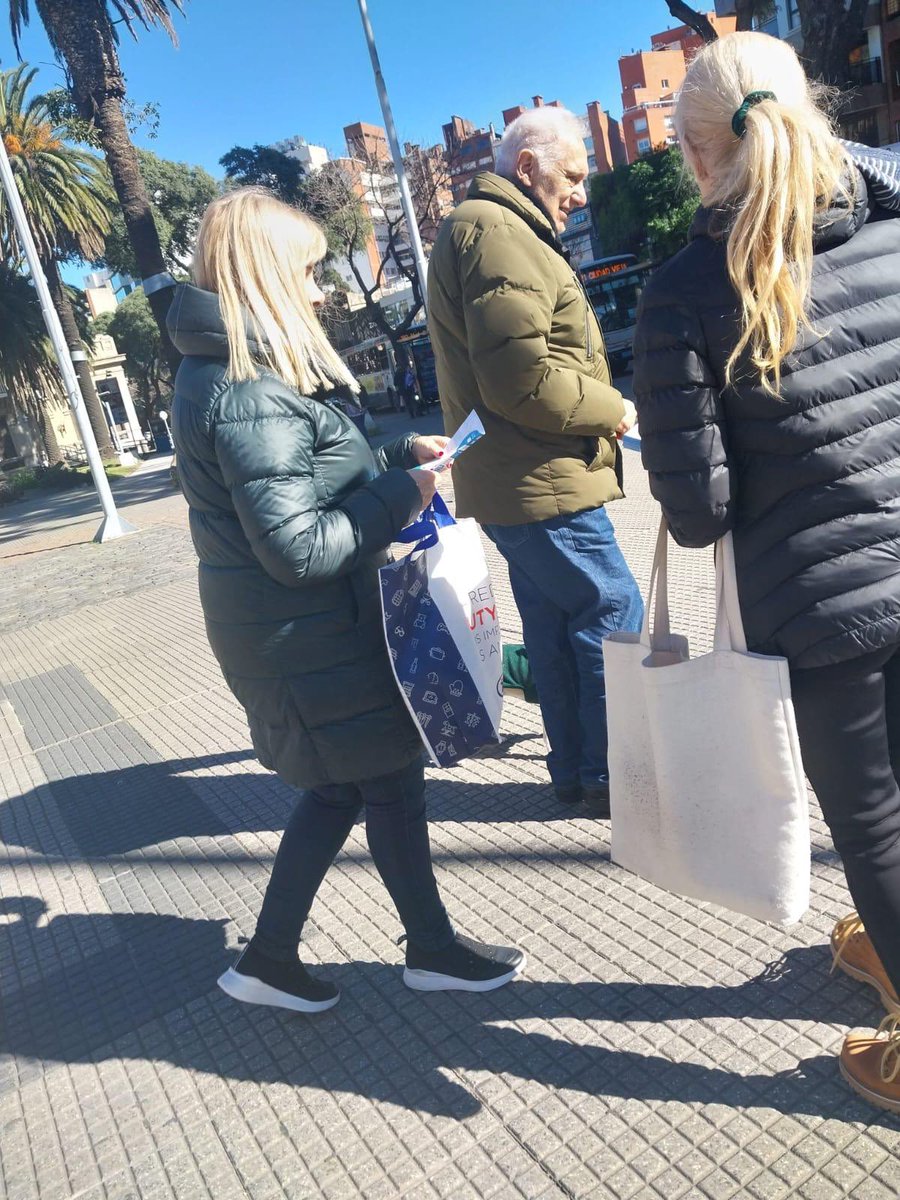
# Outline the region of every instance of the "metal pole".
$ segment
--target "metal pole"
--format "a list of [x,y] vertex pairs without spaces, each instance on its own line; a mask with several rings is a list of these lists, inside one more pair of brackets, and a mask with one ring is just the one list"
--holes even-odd
[[58,316],[53,305],[34,241],[18,191],[4,142],[0,136],[0,179],[28,262],[33,283],[37,292],[43,315],[63,380],[69,404],[73,412],[86,451],[91,475],[105,516],[93,540],[103,542],[136,531],[135,527],[120,517],[116,508],[88,416],[85,409],[74,367]]
[[427,268],[412,200],[389,101],[367,8],[367,0],[358,0],[364,31],[370,54],[377,89],[396,172],[401,196],[401,201],[409,230],[410,241],[420,286],[423,305],[427,305]]

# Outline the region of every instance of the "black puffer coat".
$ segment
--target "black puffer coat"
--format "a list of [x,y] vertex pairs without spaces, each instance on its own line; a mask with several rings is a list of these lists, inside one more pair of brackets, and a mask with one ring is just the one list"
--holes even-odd
[[654,274],[643,294],[636,335],[634,382],[644,465],[678,543],[705,547],[733,528],[740,597],[749,648],[783,656],[800,669],[848,659],[900,640],[900,160],[876,150],[852,172],[853,203],[835,208],[817,230],[810,310],[812,323],[825,337],[805,336],[785,366],[780,396],[767,395],[744,367],[731,388],[724,388],[725,363],[739,335],[738,303],[727,273],[722,214],[699,210],[688,246]]
[[246,710],[259,760],[293,785],[306,786],[355,781],[397,771],[421,754],[421,744],[392,676],[381,623],[377,567],[387,561],[386,547],[419,510],[419,490],[404,470],[384,468],[413,466],[410,436],[375,456],[351,420],[330,403],[302,396],[269,372],[250,382],[227,382],[227,344],[216,295],[183,284],[178,288],[168,318],[170,335],[185,357],[176,376],[173,424],[180,480],[190,507],[190,529],[199,558],[200,593],[209,640],[229,686]]

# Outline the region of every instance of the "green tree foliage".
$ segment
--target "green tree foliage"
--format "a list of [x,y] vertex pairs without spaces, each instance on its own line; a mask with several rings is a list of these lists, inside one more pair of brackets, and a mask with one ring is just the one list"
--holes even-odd
[[149,421],[156,413],[170,393],[171,381],[165,357],[162,352],[159,330],[149,303],[143,291],[138,289],[125,298],[113,313],[100,314],[94,322],[95,333],[112,335],[120,352],[126,356],[126,372],[134,388],[136,404],[144,421]]
[[[184,10],[184,0],[91,0],[83,3],[72,0],[38,0],[35,6],[56,57],[65,65],[71,94],[81,118],[96,125],[119,203],[122,207],[141,277],[146,279],[165,272],[165,264],[128,123],[126,83],[117,51],[122,29],[136,37],[138,27],[163,29],[176,43],[173,14]],[[171,301],[171,288],[165,287],[152,292],[151,304],[172,370],[176,370],[180,357],[167,337],[166,318]],[[20,53],[21,33],[30,20],[30,0],[8,0],[9,19],[15,50]]]
[[[108,428],[84,352],[71,295],[63,283],[58,265],[75,255],[89,257],[99,251],[109,228],[113,195],[104,163],[88,149],[74,145],[68,127],[54,123],[54,114],[43,95],[28,95],[36,73],[24,64],[0,74],[0,130],[51,295],[69,349],[76,353],[75,368],[85,405],[101,456],[110,457],[113,451]],[[0,240],[8,257],[17,257],[23,252],[12,217],[5,202],[0,199]]]
[[219,160],[225,170],[227,180],[235,186],[261,186],[271,191],[287,204],[302,207],[304,171],[299,161],[273,148],[257,144],[250,148],[235,146]]
[[[201,167],[166,160],[147,150],[138,150],[140,169],[150,200],[155,224],[168,270],[177,276],[188,271],[193,244],[203,211],[220,190],[216,180]],[[101,261],[114,272],[135,276],[139,273],[121,209],[116,209]]]
[[0,260],[0,384],[9,393],[16,408],[29,414],[42,432],[49,463],[53,465],[63,460],[48,409],[47,399],[61,394],[61,386],[56,363],[46,330],[37,295],[29,279],[23,275],[16,264]]
[[[362,239],[359,250],[371,228],[364,215],[358,195],[353,188],[335,184],[335,173],[340,170],[337,164],[329,163],[320,171],[307,175],[299,161],[270,147],[256,145],[251,148],[235,146],[219,160],[226,173],[226,186],[259,186],[271,191],[284,202],[300,209],[319,221],[325,231],[330,258],[343,255],[347,250],[347,228],[352,225]],[[341,290],[346,286],[340,276],[326,264],[320,280]]]
[[673,146],[650,153],[633,164],[617,168],[610,174],[596,176],[592,179],[590,202],[605,254],[632,253],[658,261],[671,256],[686,244],[691,221],[699,203],[699,194],[679,150]]

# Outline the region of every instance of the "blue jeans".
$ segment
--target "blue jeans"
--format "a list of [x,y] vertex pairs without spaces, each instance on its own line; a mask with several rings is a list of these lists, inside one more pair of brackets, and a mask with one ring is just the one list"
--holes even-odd
[[511,586],[522,619],[524,640],[551,749],[546,763],[554,785],[608,785],[606,700],[602,645],[604,637],[616,631],[639,631],[644,614],[640,592],[617,544],[612,525],[603,507],[542,521],[511,526],[485,525],[484,530],[508,562]]
[[420,759],[398,772],[354,783],[322,786],[301,793],[279,847],[253,939],[254,946],[266,956],[285,962],[296,958],[301,932],[323,877],[344,844],[361,809],[365,806],[367,839],[374,862],[395,906],[411,943],[426,951],[441,950],[452,942],[455,934],[439,895],[433,873],[426,816],[424,762]]

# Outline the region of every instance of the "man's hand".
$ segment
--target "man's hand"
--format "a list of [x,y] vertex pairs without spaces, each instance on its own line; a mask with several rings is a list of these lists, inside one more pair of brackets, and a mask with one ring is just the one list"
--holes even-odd
[[[412,450],[418,464],[424,464],[442,457],[444,449],[450,440],[447,436],[417,436],[412,445]],[[432,474],[428,472],[422,474]]]
[[633,403],[628,399],[623,397],[623,402],[625,406],[625,416],[616,429],[616,437],[620,439],[637,423],[637,412]]
[[429,471],[409,470],[408,473],[416,484],[420,492],[421,504],[420,512],[431,502],[436,490],[437,478],[436,473]]

